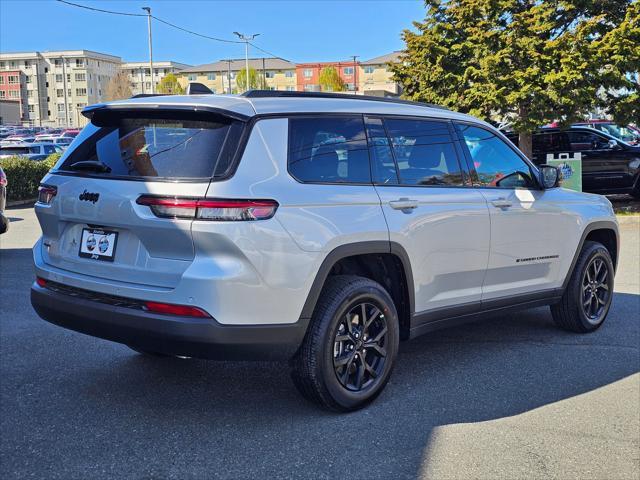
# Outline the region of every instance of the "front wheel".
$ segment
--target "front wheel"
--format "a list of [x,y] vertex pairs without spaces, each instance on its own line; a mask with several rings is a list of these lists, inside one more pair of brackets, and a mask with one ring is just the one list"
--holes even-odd
[[586,241],[583,247],[567,287],[560,302],[551,306],[553,320],[560,327],[566,330],[581,333],[588,333],[596,330],[604,323],[612,301],[614,284],[614,267],[608,250],[600,242]]
[[361,408],[376,398],[382,391],[390,377],[398,351],[399,333],[397,313],[393,301],[387,291],[378,283],[363,277],[345,275],[329,277],[316,306],[307,334],[300,349],[292,360],[292,377],[296,386],[303,396],[329,409],[337,411],[351,411]]

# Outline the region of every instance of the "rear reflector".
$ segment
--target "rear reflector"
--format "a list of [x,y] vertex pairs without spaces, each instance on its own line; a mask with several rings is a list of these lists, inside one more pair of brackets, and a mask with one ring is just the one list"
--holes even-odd
[[157,302],[146,301],[144,303],[145,309],[151,312],[171,315],[195,317],[206,318],[211,318],[209,314],[203,310],[196,307],[161,303]]
[[45,286],[46,288],[47,284],[46,280],[40,277],[36,277],[36,282],[39,286],[44,288]]
[[211,199],[199,199],[179,197],[160,197],[144,195],[137,199],[137,204],[148,206],[156,216],[166,218],[180,218],[225,221],[241,221],[264,220],[273,217],[278,207],[278,203],[273,200],[233,200]]
[[57,187],[49,185],[40,184],[38,191],[38,203],[49,205],[53,199],[57,194]]

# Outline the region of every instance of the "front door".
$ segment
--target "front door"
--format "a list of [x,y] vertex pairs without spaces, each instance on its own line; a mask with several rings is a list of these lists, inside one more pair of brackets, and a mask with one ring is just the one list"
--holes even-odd
[[399,244],[406,250],[411,262],[415,296],[415,313],[425,313],[421,321],[437,320],[438,315],[447,316],[453,313],[450,307],[454,306],[474,310],[480,307],[482,281],[485,274],[489,250],[489,216],[486,202],[481,193],[467,186],[459,158],[461,150],[449,121],[416,118],[367,118],[367,129],[373,177],[390,233],[390,240]]
[[503,297],[517,300],[513,297],[522,294],[537,293],[556,288],[559,284],[562,266],[573,253],[570,249],[575,247],[561,240],[572,237],[568,232],[572,227],[572,222],[565,214],[554,190],[541,190],[538,186],[532,167],[510,146],[494,133],[478,126],[460,123],[456,128],[463,142],[474,185],[487,201],[491,222],[491,246],[488,265],[482,288],[483,302]]

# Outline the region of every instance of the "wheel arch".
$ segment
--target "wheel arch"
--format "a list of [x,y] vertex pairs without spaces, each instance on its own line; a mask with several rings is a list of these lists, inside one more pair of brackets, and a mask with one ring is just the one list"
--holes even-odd
[[619,252],[619,235],[617,223],[612,220],[608,221],[598,221],[588,224],[583,231],[569,269],[562,286],[562,289],[565,290],[569,282],[575,268],[576,263],[586,241],[596,241],[604,245],[610,253],[615,270],[617,268]]
[[334,274],[356,274],[376,281],[388,290],[396,305],[400,324],[401,339],[409,338],[410,320],[415,308],[414,286],[412,270],[408,254],[402,246],[396,242],[382,241],[366,241],[341,245],[332,250],[324,259],[317,273],[307,297],[300,315],[301,319],[309,320],[312,316],[327,278]]

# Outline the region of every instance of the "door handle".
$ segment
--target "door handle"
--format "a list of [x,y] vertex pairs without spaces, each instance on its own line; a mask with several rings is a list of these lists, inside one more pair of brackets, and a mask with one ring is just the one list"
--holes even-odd
[[492,205],[498,208],[508,208],[512,206],[512,202],[509,200],[505,198],[499,198],[491,201]]
[[414,209],[418,207],[419,202],[417,200],[413,200],[408,198],[401,198],[397,200],[390,201],[389,204],[393,209],[405,211],[408,213]]

